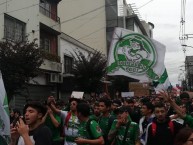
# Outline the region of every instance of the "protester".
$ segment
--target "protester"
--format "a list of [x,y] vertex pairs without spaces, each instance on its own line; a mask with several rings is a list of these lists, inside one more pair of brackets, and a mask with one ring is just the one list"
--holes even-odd
[[111,116],[114,116],[115,119],[117,116],[115,112],[116,112],[116,109],[122,105],[120,100],[118,99],[116,99],[112,101],[111,106]]
[[154,120],[152,119],[156,116],[152,113],[154,112],[154,107],[152,103],[150,102],[144,102],[142,105],[141,110],[141,114],[144,116],[140,119],[139,123],[140,133],[140,140],[141,144],[143,144],[144,145],[145,143],[146,132],[148,124],[149,124]]
[[99,121],[101,113],[100,112],[99,108],[99,104],[97,101],[94,105],[93,109],[93,113],[88,117],[91,119],[95,119],[93,120]]
[[165,105],[166,104],[159,102],[161,103],[159,103],[155,105],[155,109],[154,114],[155,112],[155,117],[152,122],[152,123],[149,124],[147,128],[146,139],[146,145],[173,145],[174,143],[174,138],[175,136],[178,132],[183,126],[177,122],[175,121],[171,121],[169,117],[167,117],[167,111]]
[[89,120],[90,110],[90,106],[86,103],[81,103],[77,105],[77,114],[78,118],[80,121],[80,125],[78,129],[78,138],[75,139],[75,141],[77,144],[86,145],[102,145],[104,144],[104,140],[102,136],[102,131],[99,126],[97,122],[94,120]]
[[108,137],[109,140],[113,142],[111,143],[114,145],[127,145],[125,144],[132,145],[140,145],[139,130],[138,124],[134,123],[136,122],[131,122],[128,118],[129,113],[128,112],[128,108],[126,107],[122,107],[118,109],[117,112],[118,115],[116,120],[114,120],[114,121],[109,132]]
[[46,112],[47,111],[45,106],[38,102],[31,102],[27,104],[26,104],[24,108],[24,122],[21,116],[14,127],[12,123],[11,130],[11,141],[10,145],[52,145],[52,134],[50,129],[42,123],[42,119]]
[[170,103],[170,104],[174,109],[179,116],[180,118],[184,119],[184,122],[191,128],[193,128],[193,117],[190,115],[184,112],[183,111],[180,107],[180,106],[177,105],[175,101],[171,98],[170,94],[166,93],[168,92],[163,91],[161,92],[160,93],[165,100]]
[[75,98],[71,98],[69,101],[70,105],[70,111],[63,111],[56,108],[54,104],[51,104],[51,109],[56,113],[60,115],[61,119],[62,119],[64,124],[63,123],[64,138],[65,136],[64,141],[64,145],[78,145],[75,142],[75,140],[78,136],[78,130],[79,124],[80,124],[78,119],[77,116],[77,108],[76,108],[78,103],[79,103],[80,100]]
[[135,106],[135,101],[131,98],[127,99],[124,101],[124,106],[130,107],[129,108],[129,114],[131,118],[132,121],[137,123],[138,125],[139,123],[139,121],[141,117],[140,110],[141,109],[137,106]]
[[43,120],[45,123],[45,125],[49,127],[52,132],[53,136],[52,137],[53,145],[62,145],[63,141],[63,140],[60,135],[61,135],[61,129],[60,131],[61,124],[61,120],[60,116],[53,112],[50,107],[50,103],[53,102],[55,104],[56,108],[60,109],[56,106],[58,106],[53,96],[49,96],[47,100],[47,112],[43,119]]
[[111,109],[110,111],[111,107],[111,101],[107,98],[101,98],[99,101],[99,107],[101,114],[101,116],[99,120],[99,125],[102,130],[103,134],[103,137],[105,141],[105,145],[109,145],[110,143],[108,141],[108,134],[114,119],[114,117],[110,115]]

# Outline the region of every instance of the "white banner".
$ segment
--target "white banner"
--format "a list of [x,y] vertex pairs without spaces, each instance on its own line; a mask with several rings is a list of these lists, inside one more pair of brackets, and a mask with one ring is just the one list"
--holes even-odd
[[71,95],[71,99],[72,98],[82,99],[83,97],[84,92],[81,92],[73,91]]
[[165,56],[165,51],[166,49],[164,45],[155,40],[149,38],[145,36],[126,29],[120,28],[115,28],[112,40],[108,57],[108,75],[122,75],[136,79],[141,81],[145,81],[150,82],[154,80],[158,80],[158,81],[162,78],[161,83],[168,78],[163,78],[168,76],[164,75],[163,74],[165,68],[164,62]]
[[6,141],[8,143],[10,139],[10,126],[9,111],[8,103],[6,94],[3,81],[1,71],[0,73],[0,144],[3,145],[4,145],[4,141]]
[[121,92],[121,96],[126,98],[127,97],[134,97],[134,92]]

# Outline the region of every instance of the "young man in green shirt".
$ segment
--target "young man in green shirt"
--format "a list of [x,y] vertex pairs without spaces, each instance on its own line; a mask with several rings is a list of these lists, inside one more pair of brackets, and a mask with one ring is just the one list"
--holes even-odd
[[77,144],[86,145],[102,145],[104,144],[104,140],[102,135],[102,131],[99,126],[97,122],[94,120],[89,120],[90,108],[90,106],[86,103],[81,103],[77,105],[77,116],[80,122],[80,125],[78,129],[78,135],[79,137],[75,139],[75,141]]
[[[49,96],[47,100],[47,110],[46,114],[43,118],[42,120],[49,129],[50,127],[50,129],[52,132],[52,137],[53,145],[61,145],[63,141],[63,138],[61,136],[61,128],[60,130],[61,124],[61,120],[60,116],[52,111],[49,104],[52,102],[57,106],[58,106],[58,103],[55,102],[55,98],[53,96]],[[60,108],[56,107],[57,108],[59,109]]]
[[114,116],[112,116],[110,115],[111,109],[111,100],[110,100],[107,98],[101,98],[99,101],[99,109],[101,113],[101,116],[99,120],[99,125],[102,130],[103,134],[103,137],[105,141],[105,145],[110,145],[110,142],[108,140],[108,134],[112,124],[114,120]]
[[89,116],[90,119],[95,120],[98,122],[99,118],[100,120],[100,114],[101,116],[99,108],[99,104],[97,101],[94,105],[93,110],[93,114]]
[[134,122],[132,122],[128,119],[128,115],[129,116],[127,107],[122,107],[117,110],[117,119],[115,120],[114,121],[109,132],[108,136],[108,140],[110,140],[112,141],[114,145],[140,145],[139,128],[138,124]]

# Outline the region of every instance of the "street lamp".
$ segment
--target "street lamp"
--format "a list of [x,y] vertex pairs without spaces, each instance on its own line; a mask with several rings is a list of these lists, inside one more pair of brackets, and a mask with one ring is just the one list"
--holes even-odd
[[183,44],[180,46],[189,47],[193,48],[192,46],[189,46],[185,44]]

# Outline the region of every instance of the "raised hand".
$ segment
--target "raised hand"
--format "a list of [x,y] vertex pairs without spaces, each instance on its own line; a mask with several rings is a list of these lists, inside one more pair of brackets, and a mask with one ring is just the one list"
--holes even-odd
[[171,102],[172,100],[172,98],[168,92],[164,91],[160,91],[159,94],[160,92],[161,98],[162,96],[164,100],[168,102]]
[[16,125],[16,128],[18,132],[21,136],[28,135],[29,129],[28,125],[25,124],[22,118],[20,118]]

